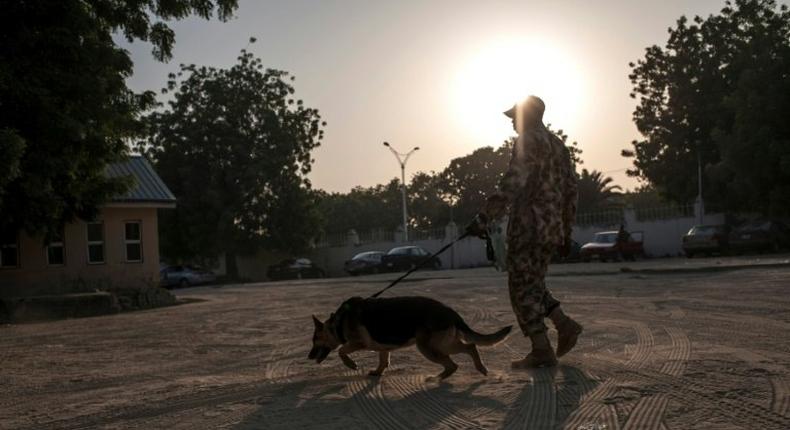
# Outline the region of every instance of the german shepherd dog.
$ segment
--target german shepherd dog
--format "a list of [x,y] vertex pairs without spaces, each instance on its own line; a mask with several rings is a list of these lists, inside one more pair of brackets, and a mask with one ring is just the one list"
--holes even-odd
[[467,353],[472,357],[476,369],[485,376],[488,372],[480,357],[477,347],[494,345],[505,340],[513,326],[507,326],[492,334],[481,334],[470,328],[456,311],[438,301],[424,297],[369,298],[354,297],[347,300],[324,322],[313,316],[315,328],[312,348],[307,358],[320,363],[335,349],[339,347],[338,356],[347,367],[356,370],[358,366],[348,355],[359,350],[377,351],[379,355],[379,366],[368,375],[380,376],[389,365],[390,351],[417,344],[417,348],[428,360],[443,365],[444,369],[437,377],[442,380],[457,371],[458,365],[450,358],[450,354]]

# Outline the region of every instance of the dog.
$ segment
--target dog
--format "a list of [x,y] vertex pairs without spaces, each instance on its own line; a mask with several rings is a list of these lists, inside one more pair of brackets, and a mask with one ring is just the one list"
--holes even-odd
[[315,328],[308,359],[321,363],[334,350],[339,347],[338,354],[344,365],[356,371],[357,365],[348,355],[354,352],[364,350],[378,351],[379,355],[379,366],[368,375],[380,377],[389,365],[391,351],[416,344],[418,349],[428,360],[442,365],[444,369],[436,378],[443,379],[451,376],[459,366],[450,358],[451,354],[466,353],[472,357],[475,367],[481,374],[487,375],[488,371],[480,357],[477,346],[491,346],[503,341],[512,330],[512,326],[505,327],[492,334],[481,334],[470,328],[456,311],[436,300],[424,297],[369,298],[353,297],[345,301],[324,323],[313,314]]

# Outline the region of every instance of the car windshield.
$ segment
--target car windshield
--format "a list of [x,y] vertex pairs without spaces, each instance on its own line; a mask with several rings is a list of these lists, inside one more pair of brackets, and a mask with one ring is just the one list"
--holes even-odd
[[720,228],[717,226],[694,226],[688,233],[688,235],[699,235],[703,236],[716,234]]
[[409,249],[410,251],[411,247],[397,247],[399,248],[394,248],[389,251],[387,255],[405,255],[409,254]]
[[381,255],[381,253],[377,252],[363,252],[365,253],[360,253],[356,255],[351,259],[354,260],[362,260],[360,259],[371,260],[380,259]]
[[594,238],[594,242],[597,243],[615,243],[617,238],[617,233],[615,232],[608,232],[606,233],[596,233]]

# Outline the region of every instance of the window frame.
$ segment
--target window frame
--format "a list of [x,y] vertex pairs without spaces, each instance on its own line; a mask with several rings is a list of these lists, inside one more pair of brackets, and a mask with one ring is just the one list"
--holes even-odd
[[[49,241],[45,247],[45,255],[47,266],[52,267],[61,267],[66,265],[65,244],[65,231],[61,231],[60,237],[59,241]],[[62,263],[52,263],[50,260],[50,248],[54,247],[60,247],[62,256]]]
[[[20,235],[18,231],[15,234],[15,243],[11,244],[4,244],[2,239],[2,235],[0,235],[0,270],[11,270],[20,268]],[[15,265],[7,265],[3,264],[2,259],[2,251],[6,248],[14,248],[16,256],[16,260]]]
[[[124,258],[126,263],[143,263],[144,259],[142,238],[143,234],[142,227],[142,220],[124,220],[123,224],[124,226]],[[126,237],[127,231],[126,229],[128,224],[138,224],[138,231],[139,237],[135,240],[133,239],[131,240]],[[139,260],[129,260],[128,246],[131,245],[135,245],[135,244],[139,246]]]
[[[105,224],[103,220],[99,221],[86,222],[86,249],[87,253],[86,257],[86,261],[88,265],[97,265],[106,264],[106,239]],[[98,224],[101,226],[102,240],[100,241],[90,241],[90,224]],[[102,261],[91,261],[91,256],[90,249],[92,245],[102,245]]]

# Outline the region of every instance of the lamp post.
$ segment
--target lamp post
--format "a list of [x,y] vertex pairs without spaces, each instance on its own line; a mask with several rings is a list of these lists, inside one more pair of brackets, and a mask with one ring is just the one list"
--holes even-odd
[[697,146],[698,182],[698,192],[697,201],[699,214],[699,223],[700,225],[704,224],[704,214],[705,212],[703,196],[702,183],[702,173],[701,150],[701,142],[697,140]]
[[415,147],[407,153],[401,153],[395,150],[386,140],[383,145],[387,147],[395,156],[401,168],[402,180],[401,190],[402,188],[403,222],[404,236],[406,241],[408,241],[407,206],[406,197],[405,169],[406,163],[412,154],[419,149],[419,147]]

